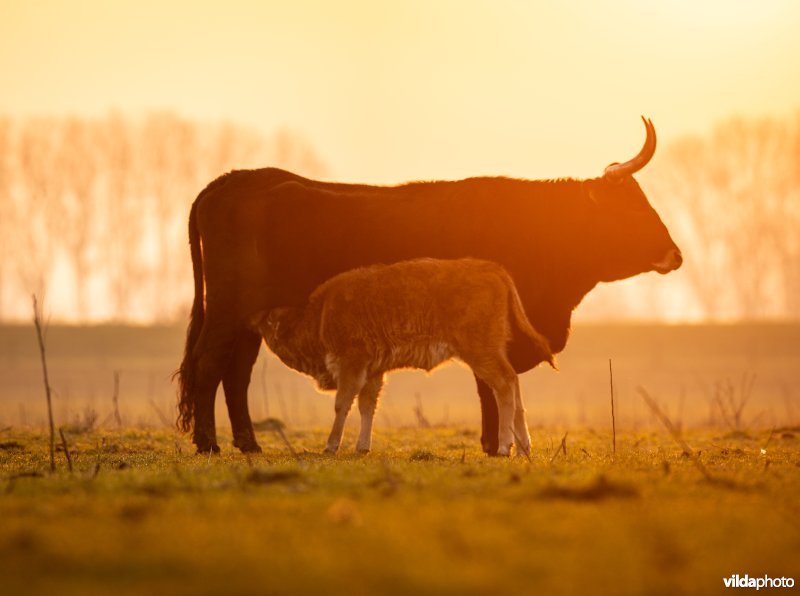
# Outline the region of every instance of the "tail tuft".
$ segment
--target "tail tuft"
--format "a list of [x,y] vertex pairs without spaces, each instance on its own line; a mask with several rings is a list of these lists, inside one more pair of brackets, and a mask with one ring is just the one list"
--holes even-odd
[[195,200],[190,211],[189,220],[189,239],[195,286],[194,299],[187,332],[183,359],[178,369],[173,375],[173,379],[177,377],[178,381],[178,412],[177,427],[184,432],[192,431],[195,411],[194,392],[196,362],[193,356],[194,348],[199,338],[204,322],[204,288],[202,255],[196,212],[198,200]]
[[526,314],[518,293],[511,277],[509,274],[507,279],[509,286],[509,307],[516,324],[539,348],[541,361],[546,361],[553,369],[558,370],[557,364],[548,339],[533,327]]

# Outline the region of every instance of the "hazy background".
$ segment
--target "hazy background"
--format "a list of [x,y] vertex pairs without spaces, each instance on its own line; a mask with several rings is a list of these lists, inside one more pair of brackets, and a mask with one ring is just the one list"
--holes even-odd
[[[606,421],[607,358],[617,363],[622,422],[640,421],[634,386],[644,383],[691,423],[724,423],[723,410],[748,401],[747,423],[797,420],[800,289],[800,4],[789,0],[493,2],[310,2],[3,1],[0,13],[0,322],[29,324],[31,293],[37,292],[52,323],[158,325],[152,328],[51,329],[51,355],[60,419],[80,417],[93,408],[107,421],[114,371],[120,371],[124,421],[157,420],[157,409],[171,417],[174,397],[168,374],[177,364],[193,288],[185,225],[192,200],[211,179],[232,168],[279,166],[315,178],[393,184],[411,180],[493,175],[542,178],[598,176],[608,163],[633,157],[645,139],[640,113],[654,119],[660,143],[653,161],[637,177],[684,252],[685,266],[665,277],[653,273],[597,288],[578,309],[575,335],[561,361],[562,375],[540,370],[522,378],[537,420],[548,423]],[[415,421],[416,393],[421,393],[432,423],[474,420],[478,410],[469,373],[458,366],[428,378],[403,372],[390,382],[380,423]],[[0,334],[0,422],[28,424],[41,421],[38,358],[31,329],[7,327]],[[265,376],[263,356],[257,366],[250,404],[256,416],[277,415],[302,425],[328,421],[330,404],[315,395],[310,384],[268,360],[271,373]],[[715,325],[665,328],[587,325],[642,321]],[[218,421],[227,419],[219,399]]]
[[5,2],[0,13],[0,320],[27,320],[31,291],[42,294],[54,321],[177,321],[185,315],[192,290],[185,227],[189,204],[207,182],[230,168],[278,165],[306,175],[335,180],[384,183],[499,174],[531,178],[599,175],[607,163],[632,157],[644,140],[639,113],[655,120],[661,145],[640,180],[686,255],[686,267],[664,279],[652,274],[596,291],[578,312],[580,318],[684,321],[798,318],[800,263],[798,165],[800,157],[800,6],[788,0],[561,2],[226,2],[224,8],[212,2]]

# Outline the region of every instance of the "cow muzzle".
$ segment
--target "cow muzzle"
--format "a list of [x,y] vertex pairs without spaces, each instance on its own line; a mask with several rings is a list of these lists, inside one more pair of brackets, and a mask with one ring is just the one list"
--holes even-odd
[[652,263],[652,269],[661,274],[666,274],[679,268],[683,262],[682,253],[677,247],[673,247],[667,252],[662,260]]

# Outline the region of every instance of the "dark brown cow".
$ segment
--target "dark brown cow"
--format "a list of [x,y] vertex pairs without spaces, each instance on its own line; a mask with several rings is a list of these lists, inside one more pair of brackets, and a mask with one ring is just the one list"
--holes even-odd
[[[377,263],[391,263],[421,257],[445,258],[476,257],[498,262],[512,275],[530,321],[548,339],[554,354],[566,346],[572,311],[597,283],[618,280],[651,270],[666,273],[680,267],[683,256],[632,175],[649,162],[655,150],[656,140],[654,126],[645,119],[647,137],[641,152],[629,162],[609,166],[601,177],[583,180],[534,181],[503,178],[472,178],[459,181],[418,182],[392,187],[322,183],[273,168],[231,172],[212,182],[194,201],[189,218],[189,237],[195,278],[195,297],[179,379],[180,428],[193,431],[193,439],[199,451],[217,451],[213,402],[219,382],[223,384],[236,447],[244,451],[258,451],[247,406],[247,390],[261,338],[246,325],[252,314],[279,306],[304,304],[315,287],[340,272]],[[482,447],[489,454],[498,452],[498,410],[490,387],[477,379],[483,417]],[[517,372],[524,372],[536,363],[529,340],[515,333],[509,348],[509,360]]]
[[253,316],[252,324],[263,336],[268,346],[287,365],[314,378],[323,390],[336,389],[335,419],[326,450],[334,454],[339,449],[346,417],[357,395],[362,424],[356,451],[368,452],[371,445],[372,421],[385,373],[401,368],[417,368],[429,371],[447,360],[458,358],[469,366],[475,375],[493,390],[499,413],[499,455],[509,455],[514,441],[519,452],[529,454],[531,442],[517,376],[507,357],[507,345],[514,332],[527,337],[531,344],[535,360],[553,362],[553,356],[546,339],[530,325],[510,275],[500,266],[489,261],[473,259],[418,259],[387,265],[378,265],[352,270],[335,276],[314,290],[305,306],[273,309]]

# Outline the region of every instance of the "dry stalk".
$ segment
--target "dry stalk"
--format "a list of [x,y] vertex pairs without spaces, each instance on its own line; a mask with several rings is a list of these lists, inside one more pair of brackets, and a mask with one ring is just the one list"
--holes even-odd
[[122,422],[119,410],[119,395],[120,379],[120,375],[119,371],[113,371],[113,381],[114,379],[112,396],[113,410],[114,418],[118,428],[122,428]]
[[763,453],[764,452],[765,452],[767,447],[770,443],[775,433],[776,429],[773,425],[773,427],[768,436],[767,440],[761,449]]
[[276,425],[274,431],[277,432],[287,447],[294,458],[298,461],[302,460],[299,454],[298,454],[291,444],[282,427]]
[[34,322],[36,330],[41,359],[47,405],[49,428],[50,472],[55,472],[55,433],[52,410],[52,391],[49,382],[47,367],[45,348],[45,340],[46,330],[43,334],[41,318],[41,312],[35,293],[32,297],[34,316]]
[[609,359],[609,368],[610,390],[611,413],[612,425],[612,452],[615,456],[616,450],[616,433],[615,420],[614,397],[614,389],[613,378],[612,361],[613,360]]
[[552,455],[549,463],[552,465],[559,453],[563,451],[565,458],[567,455],[566,439],[568,434],[568,430],[562,438],[559,445]]
[[[518,446],[522,444],[522,442],[519,436],[514,428],[512,426],[512,432]],[[530,448],[526,451],[521,451],[522,453],[527,459],[529,463],[532,463],[532,461],[530,453]],[[462,460],[463,462],[463,458],[462,456]],[[518,451],[520,451],[519,448]]]
[[166,428],[172,428],[172,424],[167,418],[152,398],[148,399],[148,403],[154,411],[159,419]]
[[73,467],[72,460],[67,441],[64,433],[63,428],[59,428],[59,432],[68,466],[68,469],[71,475],[73,471]]
[[672,422],[660,408],[657,403],[642,387],[636,388],[645,402],[653,413],[665,427],[676,442],[681,448],[683,452],[692,462],[706,480],[712,483],[716,481],[711,475],[685,440],[684,440],[679,431]]
[[414,408],[414,412],[417,419],[418,424],[419,428],[430,428],[430,423],[424,414],[421,396],[419,392],[415,392],[416,405]]

